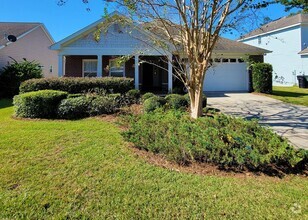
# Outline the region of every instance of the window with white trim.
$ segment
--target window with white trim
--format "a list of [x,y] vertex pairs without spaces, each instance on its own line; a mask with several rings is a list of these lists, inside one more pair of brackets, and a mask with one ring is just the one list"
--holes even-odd
[[109,62],[109,75],[113,77],[124,77],[125,75],[125,63],[119,64],[117,59],[110,59]]
[[83,76],[86,77],[97,77],[97,67],[98,63],[96,59],[83,59]]

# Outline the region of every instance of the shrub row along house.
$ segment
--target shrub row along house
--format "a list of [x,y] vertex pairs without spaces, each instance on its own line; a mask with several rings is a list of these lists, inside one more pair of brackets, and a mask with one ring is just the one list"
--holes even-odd
[[46,28],[44,24],[40,23],[9,22],[0,22],[0,69],[9,64],[13,61],[12,58],[17,61],[21,61],[26,58],[29,61],[35,61],[39,63],[42,69],[44,77],[53,77],[57,76],[58,66],[57,57],[57,53],[49,49],[50,45],[54,43],[53,39]]
[[274,73],[274,85],[293,85],[297,83],[296,75],[308,75],[308,14],[298,14],[293,16],[285,17],[269,23],[243,36],[239,41],[250,45],[260,47],[274,52],[267,54],[264,58],[265,62],[272,64]]
[[[59,77],[104,77],[109,76],[133,78],[136,89],[147,91],[171,92],[177,82],[173,74],[173,67],[171,62],[173,54],[164,50],[160,47],[154,44],[150,37],[152,33],[141,24],[132,23],[124,24],[119,20],[128,19],[115,11],[107,17],[116,19],[109,19],[103,18],[58,42],[53,45],[49,48],[58,52],[58,68]],[[249,91],[251,79],[245,60],[248,58],[253,58],[263,61],[263,54],[271,51],[222,38],[220,38],[213,53],[213,65],[209,70],[206,77],[204,89],[207,91]],[[126,56],[127,60],[119,64],[116,59],[120,56]],[[162,61],[164,57],[169,57],[168,62]]]

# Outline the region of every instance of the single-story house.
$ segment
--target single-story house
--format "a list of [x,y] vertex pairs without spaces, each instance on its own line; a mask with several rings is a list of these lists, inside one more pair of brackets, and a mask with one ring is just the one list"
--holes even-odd
[[[50,48],[58,52],[59,77],[65,76],[70,77],[95,77],[116,76],[134,78],[136,89],[146,90],[167,91],[171,91],[176,80],[173,76],[173,67],[171,62],[163,62],[159,59],[165,56],[171,58],[173,54],[167,52],[159,48],[151,46],[148,40],[151,33],[140,24],[120,25],[116,20],[107,26],[106,30],[99,32],[100,38],[95,38],[99,29],[106,20],[103,18],[95,22],[60,41],[52,45]],[[269,51],[220,37],[212,57],[214,62],[213,66],[208,71],[204,84],[205,91],[249,91],[250,79],[245,58],[252,57],[256,57],[260,60],[263,60],[263,54]],[[128,60],[120,66],[115,63],[115,58],[119,56],[130,56]],[[108,17],[122,16],[115,12]],[[139,62],[142,60],[151,60],[151,62]],[[156,61],[156,65],[150,64]],[[162,66],[165,68],[158,68]]]
[[43,72],[44,77],[53,77],[57,76],[58,68],[57,56],[57,52],[49,50],[49,48],[54,42],[54,41],[44,24],[40,23],[11,22],[0,22],[0,69],[7,65],[13,61],[11,58],[15,59],[17,61],[21,61],[25,59],[29,61],[37,61],[41,65]]

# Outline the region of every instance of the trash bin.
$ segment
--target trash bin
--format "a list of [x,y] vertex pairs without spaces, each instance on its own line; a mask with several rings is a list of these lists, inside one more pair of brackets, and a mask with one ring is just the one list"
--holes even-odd
[[301,76],[297,76],[299,87],[300,88],[308,88],[308,83],[306,77],[307,76],[302,75]]

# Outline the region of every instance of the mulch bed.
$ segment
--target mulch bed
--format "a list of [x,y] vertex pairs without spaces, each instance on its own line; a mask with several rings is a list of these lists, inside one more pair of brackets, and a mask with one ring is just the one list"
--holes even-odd
[[[213,176],[234,177],[238,178],[255,177],[259,178],[272,176],[270,177],[282,178],[291,173],[285,172],[279,168],[272,166],[269,167],[268,170],[260,171],[250,171],[245,169],[241,171],[230,169],[225,169],[213,164],[207,163],[203,163],[193,162],[188,165],[180,165],[174,162],[169,161],[161,155],[150,152],[136,148],[131,142],[128,145],[131,151],[138,157],[155,166],[161,167],[172,171],[190,174],[194,174],[204,176],[209,175]],[[295,175],[303,177],[307,177],[308,173],[306,169],[306,171],[299,173],[292,173]]]

